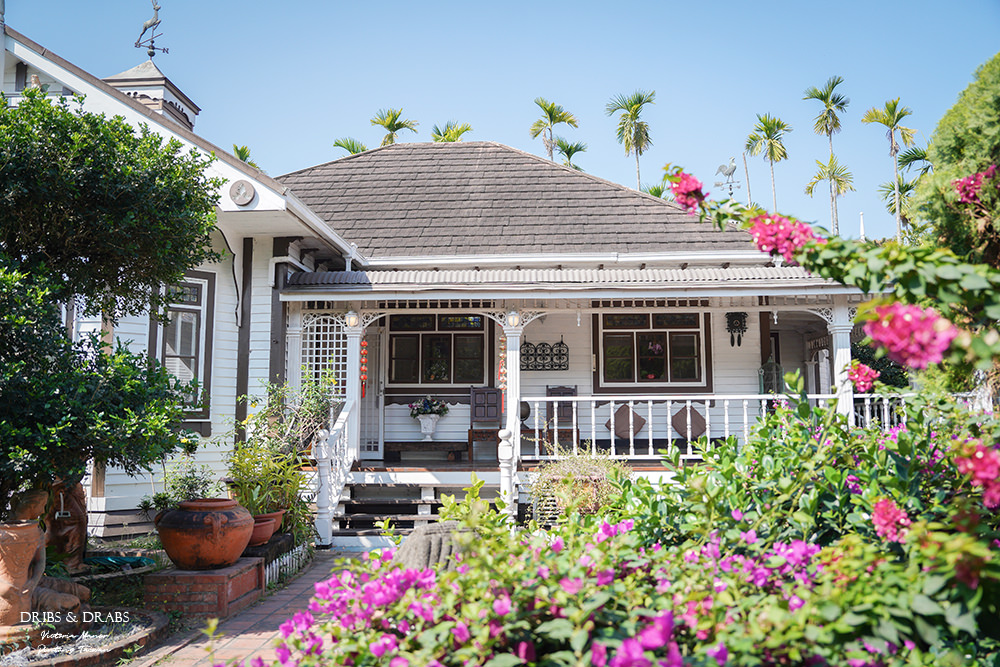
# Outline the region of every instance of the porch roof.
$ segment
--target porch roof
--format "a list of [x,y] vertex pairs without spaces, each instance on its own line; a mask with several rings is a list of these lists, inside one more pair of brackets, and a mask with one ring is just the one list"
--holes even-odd
[[[609,252],[632,253],[679,253],[756,251],[749,234],[734,228],[722,231],[689,215],[675,204],[495,142],[396,143],[281,176],[277,180],[292,189],[300,199],[369,258],[394,258],[476,256],[502,257],[514,255]],[[770,260],[760,253],[760,264]]]
[[365,293],[389,293],[441,291],[456,292],[566,292],[596,292],[604,290],[632,291],[629,289],[682,290],[686,293],[693,289],[716,290],[720,292],[751,289],[763,294],[815,287],[827,292],[842,287],[808,273],[798,266],[716,266],[716,267],[604,269],[584,268],[451,269],[387,270],[302,272],[289,274],[284,291],[284,298],[289,299],[293,293],[309,299],[324,298],[339,294],[356,297]]

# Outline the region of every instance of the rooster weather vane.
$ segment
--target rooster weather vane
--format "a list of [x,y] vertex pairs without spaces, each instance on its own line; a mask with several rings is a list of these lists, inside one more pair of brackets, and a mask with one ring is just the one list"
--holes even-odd
[[[161,21],[158,16],[158,11],[162,8],[158,5],[156,0],[151,0],[153,8],[153,17],[144,22],[142,31],[134,44],[135,48],[146,48],[148,56],[152,59],[158,50],[165,54],[169,53],[168,48],[160,47],[155,47],[155,39],[163,34],[155,32]],[[150,37],[144,38],[148,32]]]
[[728,188],[729,198],[732,199],[734,189],[740,189],[740,183],[734,179],[734,175],[736,168],[736,164],[735,157],[731,157],[728,165],[720,165],[716,171],[716,175],[722,174],[726,180],[715,182],[715,187],[723,187]]

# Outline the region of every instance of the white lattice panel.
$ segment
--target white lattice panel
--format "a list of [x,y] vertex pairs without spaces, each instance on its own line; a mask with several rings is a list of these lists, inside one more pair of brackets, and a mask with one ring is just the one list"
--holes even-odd
[[324,373],[332,373],[336,381],[333,391],[336,396],[344,398],[346,394],[347,364],[347,347],[342,314],[320,313],[305,313],[302,322],[301,355],[302,371],[305,376],[317,379]]

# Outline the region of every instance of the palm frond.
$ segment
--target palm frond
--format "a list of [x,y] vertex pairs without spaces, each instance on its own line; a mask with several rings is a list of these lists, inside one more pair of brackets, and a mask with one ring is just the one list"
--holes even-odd
[[642,186],[642,191],[655,197],[662,198],[667,191],[667,185],[661,183]]
[[932,164],[928,161],[926,148],[915,146],[900,153],[898,157],[899,166],[908,170],[919,165],[918,175],[922,176],[928,173],[932,170]]
[[835,195],[839,197],[850,191],[854,191],[853,182],[853,176],[847,169],[845,165],[840,164],[835,155],[830,157],[828,162],[816,161],[818,171],[806,186],[805,193],[813,197],[815,185],[823,181],[830,181],[833,185]]
[[415,132],[419,122],[402,118],[402,108],[396,109],[389,108],[384,110],[379,110],[371,120],[371,124],[381,126],[386,129],[387,133],[382,142],[381,146],[386,146],[395,143],[397,133],[404,129]]
[[461,141],[461,137],[464,133],[472,131],[472,126],[467,123],[458,124],[456,121],[448,121],[442,129],[436,125],[433,126],[431,135],[434,142],[456,142]]
[[564,165],[579,169],[580,168],[572,163],[572,159],[575,154],[587,151],[587,144],[580,142],[571,143],[561,137],[556,137],[555,144],[556,151],[564,158]]
[[823,104],[823,110],[814,120],[814,132],[817,134],[831,136],[842,129],[838,112],[844,113],[850,102],[849,98],[835,91],[836,87],[843,82],[843,78],[837,75],[830,77],[823,88],[811,87],[805,91],[803,100],[817,100]]
[[744,149],[752,156],[762,155],[771,162],[778,162],[787,158],[787,151],[783,143],[784,133],[791,132],[793,128],[779,118],[771,116],[767,112],[763,115],[757,114],[757,122],[748,137]]
[[243,162],[256,169],[261,169],[251,158],[250,150],[248,146],[241,146],[233,143],[233,155]]
[[351,137],[345,137],[336,140],[333,144],[334,147],[338,147],[344,149],[350,154],[357,154],[368,150],[367,146],[363,143]]

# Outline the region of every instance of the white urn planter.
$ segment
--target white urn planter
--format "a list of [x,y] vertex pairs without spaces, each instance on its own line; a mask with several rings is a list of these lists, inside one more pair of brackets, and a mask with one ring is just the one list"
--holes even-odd
[[421,432],[424,436],[423,441],[432,441],[438,420],[440,419],[440,415],[434,414],[423,414],[417,416],[418,421],[419,419]]

